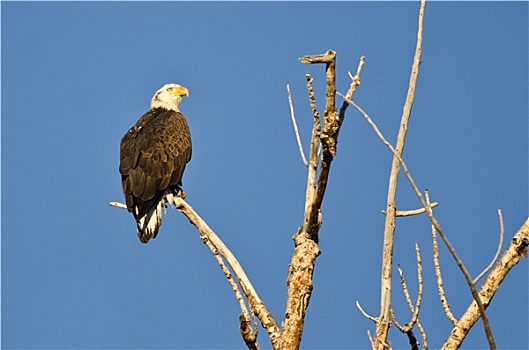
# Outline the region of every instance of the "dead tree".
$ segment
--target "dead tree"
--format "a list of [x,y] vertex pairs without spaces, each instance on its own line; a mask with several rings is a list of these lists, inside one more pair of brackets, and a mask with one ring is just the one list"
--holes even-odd
[[[185,200],[179,197],[173,197],[168,200],[176,209],[183,213],[198,230],[202,241],[209,248],[227,279],[240,306],[239,327],[242,338],[249,349],[261,349],[258,340],[258,321],[266,331],[273,349],[296,349],[300,347],[306,313],[313,289],[313,276],[316,260],[320,253],[319,244],[319,232],[323,215],[321,209],[332,163],[337,153],[338,136],[348,106],[352,105],[361,113],[393,155],[388,188],[382,249],[383,255],[381,278],[380,314],[376,317],[370,316],[357,304],[361,312],[375,323],[375,336],[371,340],[371,348],[379,350],[391,348],[388,330],[392,323],[408,337],[412,349],[427,349],[426,331],[419,320],[422,295],[422,262],[419,246],[415,246],[419,286],[416,302],[412,301],[403,273],[399,266],[401,285],[412,315],[411,320],[401,326],[392,308],[393,248],[396,217],[425,214],[430,218],[436,271],[440,297],[448,319],[452,322],[453,328],[442,349],[455,349],[460,346],[466,335],[478,319],[482,318],[490,348],[496,348],[485,310],[506,275],[527,252],[529,241],[529,218],[515,235],[508,248],[496,263],[497,256],[479,277],[484,275],[495,265],[478,291],[475,286],[479,278],[472,279],[433,213],[433,209],[438,203],[431,203],[428,192],[421,192],[412,177],[403,158],[406,134],[411,113],[421,60],[422,28],[425,5],[424,0],[420,4],[416,50],[408,89],[395,146],[388,142],[369,115],[353,101],[354,93],[360,82],[360,76],[366,57],[361,57],[355,75],[349,74],[351,82],[345,95],[338,93],[336,86],[336,52],[330,50],[323,54],[305,56],[299,59],[304,64],[321,64],[325,66],[326,96],[323,117],[319,114],[312,86],[313,79],[307,72],[306,77],[309,100],[313,114],[313,123],[309,156],[305,157],[297,127],[290,90],[287,85],[291,114],[302,159],[307,168],[307,181],[303,221],[293,236],[294,248],[288,269],[286,306],[283,319],[279,323],[268,309],[232,252]],[[437,234],[441,237],[466,278],[473,300],[459,320],[451,313],[443,289],[437,249]],[[402,169],[421,205],[419,209],[402,211],[397,209],[395,198],[398,175]],[[419,329],[423,343],[418,341],[413,332],[414,325]],[[344,99],[339,111],[336,106],[336,94]],[[124,206],[113,201],[113,206]]]

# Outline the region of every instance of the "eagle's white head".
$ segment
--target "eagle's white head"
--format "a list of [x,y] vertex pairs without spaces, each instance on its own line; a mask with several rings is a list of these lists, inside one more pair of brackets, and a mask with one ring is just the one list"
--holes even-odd
[[183,96],[189,96],[189,92],[187,88],[184,87],[177,84],[166,84],[156,92],[151,101],[151,109],[158,108],[162,108],[174,111],[179,112],[179,106],[181,102]]

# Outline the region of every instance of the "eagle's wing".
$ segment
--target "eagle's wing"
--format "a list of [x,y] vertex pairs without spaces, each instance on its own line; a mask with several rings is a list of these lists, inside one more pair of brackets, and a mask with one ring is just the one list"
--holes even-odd
[[122,176],[122,183],[128,209],[138,221],[159,203],[167,189],[176,189],[180,184],[186,164],[191,159],[191,140],[188,125],[184,115],[179,112],[156,109],[146,113],[122,138],[120,150],[120,172]]

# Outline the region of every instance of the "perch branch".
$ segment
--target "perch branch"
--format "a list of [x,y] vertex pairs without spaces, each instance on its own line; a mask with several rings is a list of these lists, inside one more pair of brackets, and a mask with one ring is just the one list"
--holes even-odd
[[295,116],[290,87],[287,83],[287,92],[289,105],[290,109],[290,113],[293,125],[296,138],[298,145],[299,150],[303,163],[308,167],[309,165],[306,159],[303,148]]
[[[215,233],[206,223],[194,210],[190,205],[181,198],[176,196],[168,196],[168,202],[187,217],[190,222],[198,229],[202,240],[212,252],[220,265],[235,293],[236,297],[240,303],[238,289],[231,282],[232,278],[230,273],[218,255],[222,256],[226,261],[237,278],[240,286],[247,299],[253,314],[260,320],[262,325],[267,331],[274,346],[280,334],[279,328],[273,317],[260,298],[240,264],[233,254]],[[247,345],[252,349],[257,349],[260,347],[255,340],[255,332],[249,333],[252,329],[250,319],[244,311],[242,305],[243,313],[240,317],[240,330]],[[126,208],[126,205],[118,202],[110,202],[110,205],[121,208]]]
[[109,202],[110,206],[113,206],[118,208],[127,209],[127,208],[126,204],[125,204],[118,202]]
[[[484,304],[488,306],[494,295],[510,270],[519,262],[520,258],[527,256],[529,241],[529,216],[525,222],[515,234],[509,246],[488,276],[481,287],[479,293]],[[463,315],[455,324],[448,338],[440,349],[444,350],[459,349],[470,328],[476,323],[480,316],[481,312],[475,299],[469,306]]]
[[504,234],[504,227],[502,214],[501,209],[498,209],[498,213],[500,228],[500,236],[498,245],[497,250],[493,258],[490,263],[473,281],[475,284],[493,267],[499,256],[501,252],[501,248],[503,244]]
[[201,217],[194,211],[194,209],[181,198],[173,195],[170,202],[175,206],[175,208],[185,215],[188,219],[199,231],[203,235],[217,248],[219,252],[224,258],[236,276],[243,291],[253,312],[259,319],[262,325],[267,331],[273,346],[279,336],[279,328],[273,317],[260,298],[243,269],[233,254]]

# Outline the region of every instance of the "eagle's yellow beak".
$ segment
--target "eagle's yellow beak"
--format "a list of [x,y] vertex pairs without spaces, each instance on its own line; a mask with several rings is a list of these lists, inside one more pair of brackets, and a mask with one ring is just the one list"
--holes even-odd
[[179,86],[171,92],[174,96],[189,96],[189,92],[187,88],[182,86]]

